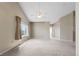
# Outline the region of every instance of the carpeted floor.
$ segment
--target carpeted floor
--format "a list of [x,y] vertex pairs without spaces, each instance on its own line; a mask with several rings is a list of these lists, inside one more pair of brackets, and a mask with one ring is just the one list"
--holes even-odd
[[3,56],[75,56],[75,43],[66,41],[54,40],[49,40],[35,39],[31,39],[27,41],[18,47],[15,48],[9,51],[2,55]]

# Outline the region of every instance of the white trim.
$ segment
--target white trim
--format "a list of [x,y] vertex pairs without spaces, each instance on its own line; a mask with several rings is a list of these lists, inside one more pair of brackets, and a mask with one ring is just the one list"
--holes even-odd
[[7,52],[15,47],[16,47],[21,43],[18,44],[7,49],[1,52],[0,51],[0,55],[1,55]]

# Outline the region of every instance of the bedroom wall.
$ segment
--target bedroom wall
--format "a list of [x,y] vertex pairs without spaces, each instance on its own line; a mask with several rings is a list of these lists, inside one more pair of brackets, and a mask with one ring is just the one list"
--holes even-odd
[[50,37],[50,24],[47,22],[31,22],[31,30],[32,28],[31,35],[32,33],[31,38],[38,39],[49,39]]
[[75,21],[76,25],[75,23],[76,27],[76,55],[79,56],[79,3],[76,3],[76,23]]
[[16,46],[21,43],[22,43],[22,40],[15,40],[15,16],[20,16],[23,22],[25,22],[27,25],[29,21],[27,19],[19,6],[18,3],[12,2],[9,3],[9,2],[4,3],[6,2],[1,2],[0,5],[0,53],[1,53],[10,49]]
[[60,19],[60,36],[61,40],[66,40],[73,41],[73,19],[74,21],[73,16],[73,12],[65,16]]

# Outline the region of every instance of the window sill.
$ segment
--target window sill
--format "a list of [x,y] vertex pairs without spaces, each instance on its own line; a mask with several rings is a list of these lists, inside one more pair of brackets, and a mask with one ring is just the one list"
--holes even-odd
[[22,35],[22,39],[25,39],[30,36],[28,35]]

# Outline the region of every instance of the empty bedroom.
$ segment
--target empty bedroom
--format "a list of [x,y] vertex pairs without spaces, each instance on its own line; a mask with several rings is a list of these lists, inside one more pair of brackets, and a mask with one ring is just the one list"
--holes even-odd
[[75,34],[75,2],[0,2],[0,55],[3,56],[74,56],[76,55]]

